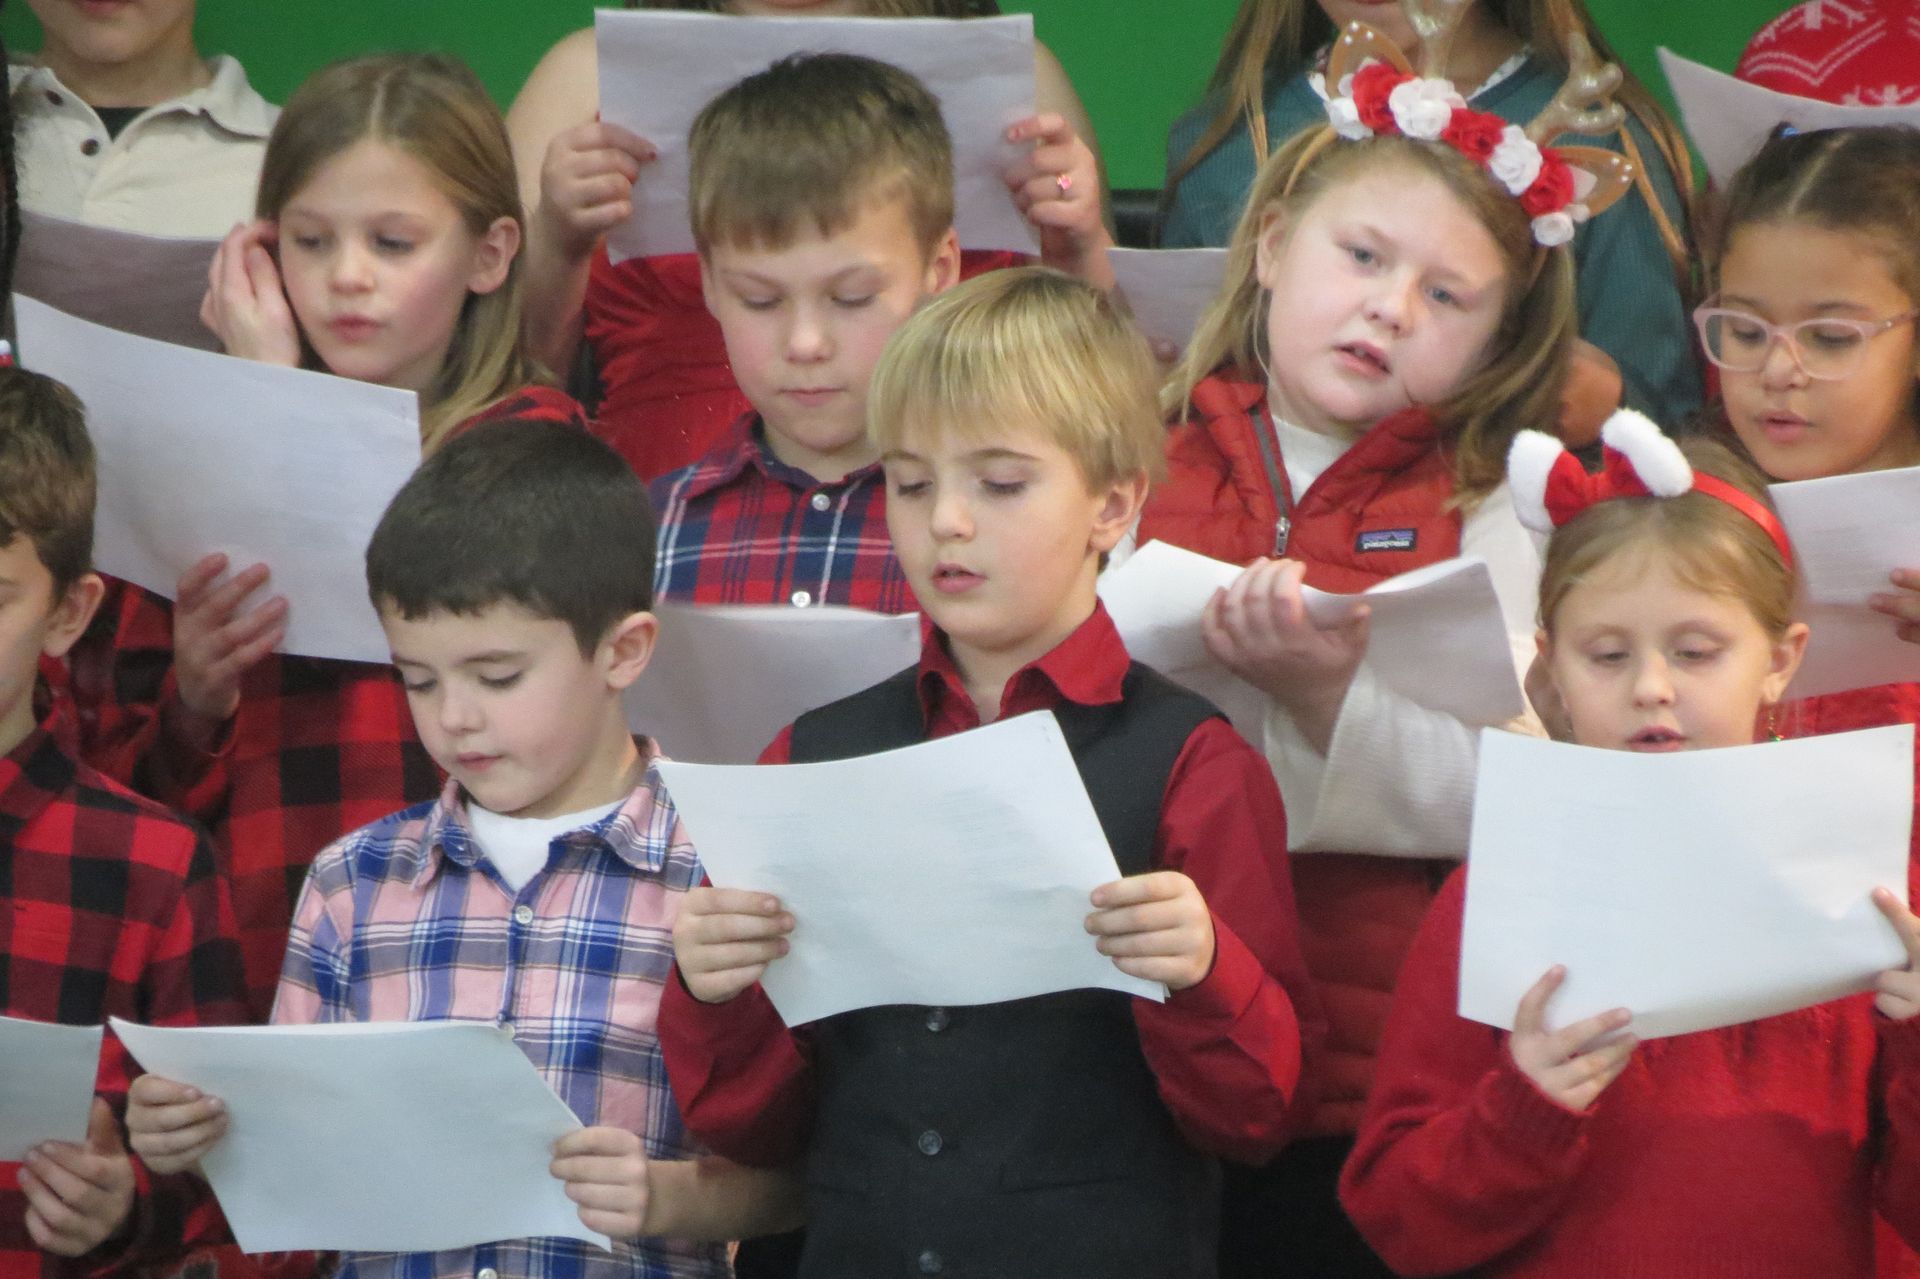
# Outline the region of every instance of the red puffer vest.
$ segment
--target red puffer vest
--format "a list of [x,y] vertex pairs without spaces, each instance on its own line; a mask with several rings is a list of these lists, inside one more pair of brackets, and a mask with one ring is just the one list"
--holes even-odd
[[[1264,386],[1214,377],[1194,388],[1194,418],[1171,429],[1167,449],[1169,477],[1148,499],[1138,541],[1161,540],[1239,564],[1281,552],[1308,564],[1306,580],[1319,589],[1352,594],[1403,572],[1458,555],[1462,518],[1446,504],[1454,491],[1450,466],[1429,415],[1416,408],[1385,418],[1360,438],[1285,512],[1275,489],[1285,475],[1277,438],[1264,418]],[[1316,1106],[1302,1135],[1351,1135],[1356,1129],[1399,969],[1433,894],[1455,861],[1311,852],[1291,859],[1305,958],[1321,992],[1330,1026],[1325,1051],[1309,1067]]]

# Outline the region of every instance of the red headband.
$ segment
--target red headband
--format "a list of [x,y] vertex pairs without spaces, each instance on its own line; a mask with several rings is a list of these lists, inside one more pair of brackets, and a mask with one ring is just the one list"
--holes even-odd
[[1603,428],[1603,467],[1591,475],[1555,438],[1532,430],[1519,433],[1509,454],[1508,471],[1513,500],[1521,522],[1536,531],[1551,532],[1597,502],[1624,497],[1647,496],[1675,497],[1692,489],[1729,505],[1761,527],[1777,547],[1785,564],[1794,563],[1786,528],[1766,505],[1723,479],[1694,472],[1679,449],[1651,420],[1628,409],[1614,413]]

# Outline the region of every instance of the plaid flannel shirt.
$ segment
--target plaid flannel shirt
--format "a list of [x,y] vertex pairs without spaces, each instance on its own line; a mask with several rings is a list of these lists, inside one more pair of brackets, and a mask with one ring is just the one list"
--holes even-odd
[[[244,1014],[232,917],[210,846],[190,825],[75,761],[45,722],[0,762],[0,860],[6,890],[0,920],[0,1013],[45,1022],[95,1026],[113,1015],[148,1024],[182,1026],[236,1023]],[[0,1164],[0,1275],[72,1276],[161,1265],[195,1244],[224,1237],[225,1224],[202,1182],[188,1175],[153,1176],[135,1159],[137,1195],[129,1228],[94,1252],[72,1261],[41,1252],[26,1231],[17,1164]],[[126,1089],[137,1068],[112,1034],[105,1039],[95,1088],[123,1115]]]
[[[170,732],[165,707],[178,699],[173,670],[172,607],[168,599],[110,578],[107,597],[63,669],[45,668],[58,697],[71,701],[63,717],[88,764],[197,820],[212,832],[231,886],[252,1020],[264,1020],[273,1000],[294,903],[314,854],[343,834],[438,793],[441,776],[416,736],[401,680],[390,666],[273,654],[244,674],[239,711],[211,752]],[[510,417],[585,425],[584,413],[572,398],[550,387],[530,386],[490,407],[464,425]]]
[[654,593],[661,601],[701,604],[836,604],[889,613],[909,612],[918,607],[893,552],[885,522],[885,479],[877,462],[827,484],[776,459],[766,446],[757,414],[742,415],[719,445],[699,462],[656,480],[649,488],[659,527]]
[[[294,922],[273,1019],[279,1023],[476,1020],[511,1026],[514,1039],[584,1124],[621,1126],[642,1136],[649,1160],[685,1159],[701,1153],[684,1129],[668,1086],[656,1031],[657,1010],[672,963],[671,927],[687,890],[701,879],[696,857],[655,767],[657,748],[642,742],[646,776],[616,812],[552,841],[547,866],[515,894],[472,840],[460,789],[450,781],[436,802],[408,809],[339,840],[316,858]],[[648,1240],[638,1247],[618,1242],[612,1255],[572,1239],[524,1239],[441,1253],[345,1255],[342,1274],[399,1279],[448,1279],[492,1271],[501,1279],[539,1276],[590,1279],[719,1279],[730,1274],[724,1245]]]

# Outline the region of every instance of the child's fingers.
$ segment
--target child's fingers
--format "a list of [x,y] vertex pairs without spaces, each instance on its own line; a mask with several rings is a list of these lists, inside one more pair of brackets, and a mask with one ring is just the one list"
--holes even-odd
[[188,1086],[152,1076],[142,1076],[130,1090],[127,1123],[129,1132],[137,1141],[144,1136],[167,1134],[213,1122],[225,1113],[224,1103],[220,1098],[202,1093]]
[[[163,1128],[157,1127],[130,1131],[132,1149],[158,1171],[172,1171],[195,1161],[213,1147],[226,1132],[228,1119],[223,1111],[208,1117]],[[159,1167],[163,1160],[171,1166],[164,1168]]]
[[1170,901],[1186,895],[1192,888],[1192,881],[1179,871],[1157,871],[1126,877],[1097,887],[1091,895],[1092,904],[1103,910],[1151,902]]
[[1517,1036],[1544,1033],[1546,1008],[1552,996],[1564,981],[1566,974],[1564,966],[1556,965],[1551,968],[1524,993],[1517,1007],[1513,1032]]
[[781,914],[783,910],[781,902],[776,896],[763,892],[719,887],[708,885],[690,889],[682,909],[682,918],[715,915],[759,915],[768,916]]
[[1615,1008],[1578,1021],[1546,1035],[1546,1046],[1553,1059],[1569,1060],[1600,1050],[1608,1039],[1627,1026],[1632,1017],[1627,1009]]
[[1882,971],[1876,978],[1877,997],[1874,1003],[1882,1014],[1894,1020],[1907,1020],[1920,1010],[1920,975],[1906,969]]
[[683,970],[696,975],[719,979],[754,971],[754,979],[766,966],[789,952],[790,944],[784,937],[765,941],[748,941],[719,944],[703,944],[683,949],[677,956]]
[[216,552],[205,556],[182,574],[176,586],[175,606],[177,611],[187,611],[200,607],[202,597],[227,569],[229,561],[226,555]]
[[657,147],[649,140],[620,125],[597,120],[592,126],[594,141],[600,147],[617,151],[640,165],[658,158]]
[[1872,894],[1874,904],[1893,927],[1908,955],[1909,968],[1920,967],[1920,921],[1899,896],[1885,887],[1875,888]]
[[683,920],[676,934],[688,944],[710,946],[731,943],[761,943],[783,938],[793,931],[795,921],[792,916],[783,913],[770,916],[751,914],[710,914]]

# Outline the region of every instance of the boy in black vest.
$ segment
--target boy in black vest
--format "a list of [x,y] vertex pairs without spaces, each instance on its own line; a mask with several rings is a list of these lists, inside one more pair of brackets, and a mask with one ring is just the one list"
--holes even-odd
[[1130,529],[1161,456],[1153,363],[1143,340],[1103,295],[1062,275],[1038,268],[992,272],[933,300],[896,335],[872,380],[868,421],[886,468],[889,534],[929,623],[918,667],[798,720],[762,757],[770,763],[855,756],[965,730],[1004,716],[1048,708],[1060,721],[1124,877],[1094,892],[1088,940],[1125,972],[1168,986],[1164,1005],[1108,991],[1080,991],[973,1008],[874,1007],[787,1029],[757,981],[786,950],[795,920],[767,894],[704,887],[690,894],[674,935],[680,980],[668,982],[659,1024],[672,1082],[689,1127],[717,1151],[751,1164],[805,1159],[809,1226],[801,1275],[964,1274],[1185,1279],[1213,1275],[1219,1155],[1260,1163],[1285,1143],[1299,1073],[1303,1020],[1316,1026],[1296,939],[1281,806],[1270,769],[1210,705],[1132,662],[1094,590],[1101,562]]

